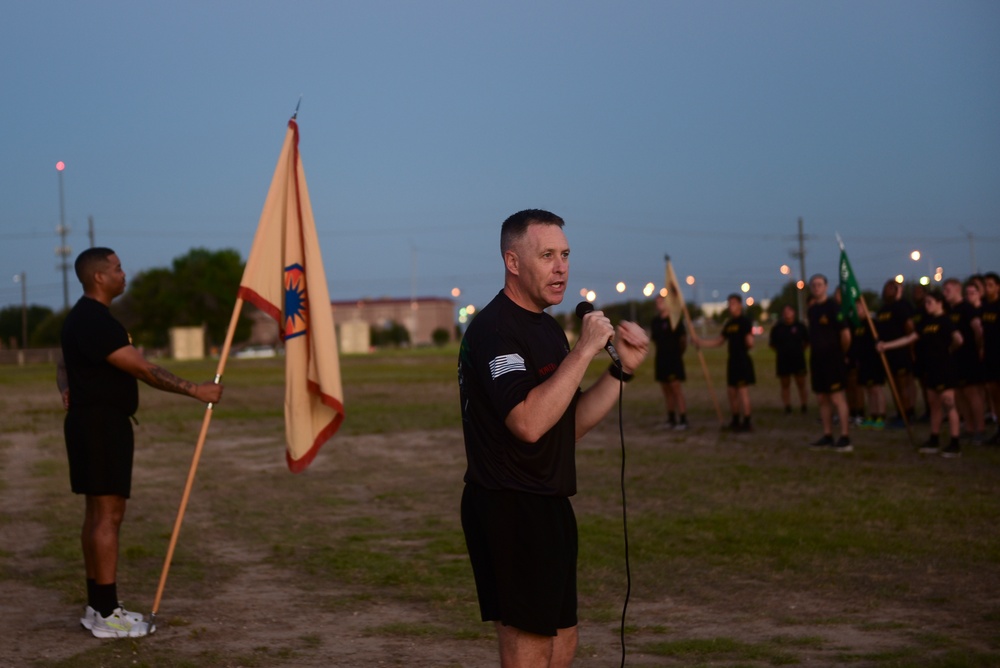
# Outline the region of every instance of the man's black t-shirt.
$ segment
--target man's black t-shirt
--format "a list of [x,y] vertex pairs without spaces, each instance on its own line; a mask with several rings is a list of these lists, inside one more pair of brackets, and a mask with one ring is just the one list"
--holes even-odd
[[526,443],[516,438],[503,423],[510,411],[524,400],[531,390],[549,378],[570,351],[565,334],[556,321],[546,313],[537,313],[522,309],[501,292],[471,322],[462,340],[458,368],[462,417],[468,466],[464,481],[492,490],[516,490],[550,496],[572,496],[576,491],[575,448],[575,413],[579,390],[560,420],[535,443]]
[[826,356],[843,356],[840,336],[841,330],[850,327],[839,318],[839,305],[830,298],[821,303],[816,303],[808,308],[808,325],[812,360]]
[[138,408],[138,385],[134,377],[112,365],[106,359],[111,353],[131,343],[126,330],[111,314],[107,306],[84,295],[73,307],[65,320],[61,336],[62,351],[68,377],[70,397],[70,411],[84,410],[93,412],[129,416],[133,415]]
[[953,335],[957,328],[948,315],[932,316],[928,314],[922,318],[917,333],[916,353],[928,384],[933,389],[938,390],[954,387],[957,379],[954,354],[951,350]]
[[728,345],[728,354],[730,360],[742,361],[749,358],[749,351],[746,344],[746,336],[752,332],[752,324],[748,317],[744,315],[734,317],[730,317],[723,326],[722,335],[726,338]]
[[955,327],[962,334],[963,342],[961,348],[955,352],[955,358],[961,372],[966,372],[979,365],[978,350],[972,323],[979,316],[976,308],[966,301],[948,305],[947,315]]

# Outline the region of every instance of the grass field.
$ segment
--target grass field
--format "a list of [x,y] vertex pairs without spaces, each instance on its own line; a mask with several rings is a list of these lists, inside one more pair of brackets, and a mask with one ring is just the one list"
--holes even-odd
[[[449,348],[384,353],[342,359],[347,420],[305,473],[292,476],[283,463],[282,360],[230,360],[225,374],[226,394],[217,408],[153,636],[137,641],[97,642],[75,625],[85,600],[78,540],[81,502],[69,492],[62,438],[62,415],[51,367],[0,367],[0,615],[10,631],[0,634],[0,666],[76,667],[117,666],[476,666],[496,663],[492,629],[480,621],[458,517],[464,462],[455,376],[457,350]],[[759,383],[753,390],[755,433],[733,435],[721,431],[694,353],[687,354],[690,432],[660,432],[661,399],[648,367],[626,389],[623,417],[631,595],[625,624],[628,666],[997,666],[1000,661],[1000,449],[966,447],[959,461],[916,455],[904,431],[854,432],[854,454],[816,453],[804,446],[820,434],[816,415],[783,415],[769,350],[754,351]],[[123,533],[120,591],[131,608],[149,612],[203,409],[190,400],[143,388],[133,495]],[[620,474],[622,453],[616,412],[578,445],[579,492],[574,501],[581,532],[580,582],[581,644],[577,666],[619,665],[619,626],[626,589]],[[216,365],[209,362],[165,365],[186,378],[210,378]],[[715,383],[723,378],[723,351],[705,352]],[[594,377],[607,365],[596,359],[590,371]],[[715,386],[726,418],[724,388]]]

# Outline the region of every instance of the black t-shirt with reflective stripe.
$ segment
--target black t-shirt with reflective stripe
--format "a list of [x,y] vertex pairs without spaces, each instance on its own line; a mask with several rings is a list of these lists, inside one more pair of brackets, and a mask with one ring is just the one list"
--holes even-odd
[[575,412],[579,389],[561,419],[535,443],[526,443],[516,438],[504,424],[508,413],[524,400],[532,389],[551,377],[569,351],[568,341],[559,324],[549,314],[531,312],[518,306],[501,291],[471,322],[462,341],[459,357],[458,372],[462,418],[468,466],[464,480],[492,490],[509,489],[551,496],[572,496],[576,491],[575,450]]

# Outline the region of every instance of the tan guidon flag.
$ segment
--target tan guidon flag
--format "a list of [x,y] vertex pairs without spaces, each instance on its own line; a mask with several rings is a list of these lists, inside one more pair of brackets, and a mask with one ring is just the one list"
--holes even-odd
[[666,259],[666,277],[665,275],[666,291],[665,299],[668,310],[671,327],[674,330],[681,321],[683,317],[684,302],[674,270],[669,259]]
[[300,472],[310,464],[322,444],[336,432],[344,418],[343,397],[337,341],[325,274],[298,145],[298,124],[291,119],[240,285],[239,296],[252,303],[277,321],[285,345],[286,371],[285,415],[288,465],[291,472]]

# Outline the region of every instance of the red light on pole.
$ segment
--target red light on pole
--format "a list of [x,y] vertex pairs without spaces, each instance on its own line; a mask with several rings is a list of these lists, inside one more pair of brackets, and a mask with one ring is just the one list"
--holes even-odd
[[62,161],[58,161],[56,164],[56,170],[62,172],[65,168],[65,163]]

